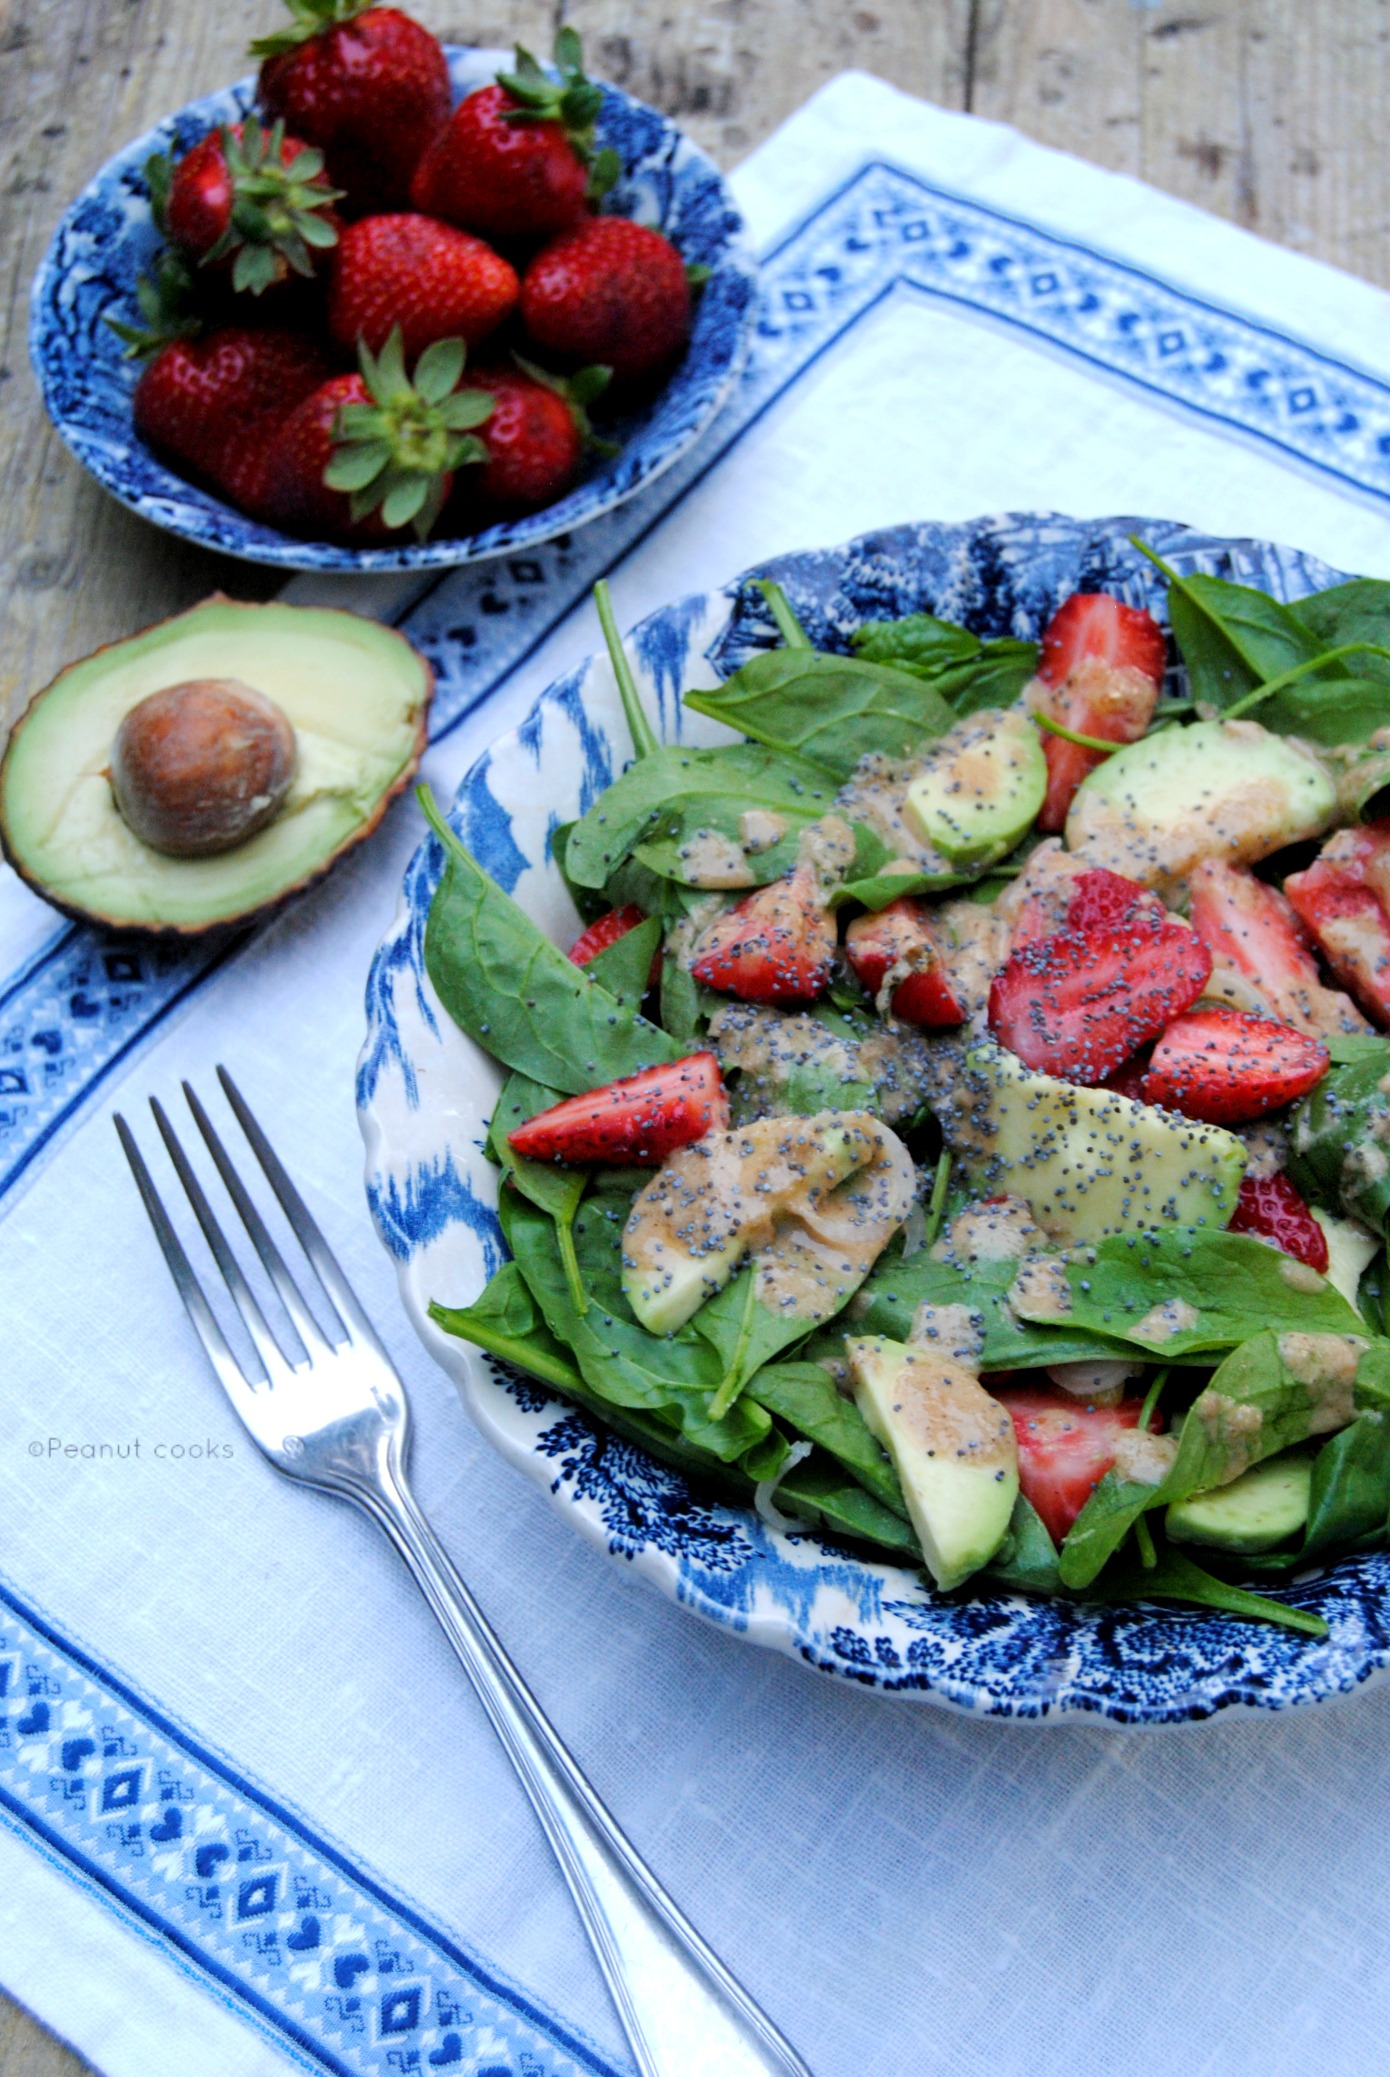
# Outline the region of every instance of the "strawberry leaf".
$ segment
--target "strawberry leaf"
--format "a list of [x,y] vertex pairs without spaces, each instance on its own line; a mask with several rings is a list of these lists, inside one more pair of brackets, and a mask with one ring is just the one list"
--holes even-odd
[[364,489],[380,475],[390,459],[390,450],[384,442],[373,442],[362,446],[344,448],[334,453],[325,472],[324,481],[329,488],[342,492],[354,492]]
[[387,495],[381,508],[383,522],[388,528],[395,529],[406,525],[419,513],[429,491],[429,483],[422,476],[413,476],[397,482]]
[[464,342],[456,337],[435,341],[421,354],[415,369],[415,388],[428,403],[438,404],[453,391],[463,373],[466,351]]
[[495,399],[489,392],[465,390],[457,392],[445,400],[440,409],[441,421],[452,431],[463,431],[483,423],[491,416],[495,408]]

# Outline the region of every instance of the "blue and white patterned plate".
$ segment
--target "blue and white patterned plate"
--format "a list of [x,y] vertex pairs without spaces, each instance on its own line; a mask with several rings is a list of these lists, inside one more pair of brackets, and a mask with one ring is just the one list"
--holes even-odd
[[[454,1379],[482,1432],[535,1481],[585,1537],[706,1618],[865,1687],[999,1716],[1044,1722],[1085,1714],[1125,1726],[1197,1721],[1234,1704],[1270,1710],[1345,1694],[1390,1664],[1390,1554],[1374,1553],[1302,1575],[1281,1591],[1290,1602],[1324,1616],[1327,1641],[1213,1614],[1134,1606],[1103,1608],[996,1593],[938,1596],[920,1575],[817,1534],[778,1533],[751,1512],[710,1499],[538,1383],[508,1373],[430,1323],[428,1302],[469,1303],[502,1257],[495,1174],[481,1150],[501,1072],[442,1011],[423,969],[423,927],[442,863],[440,845],[428,837],[408,866],[399,913],[371,968],[358,1094],[372,1215],[397,1264],[406,1309],[424,1345]],[[1062,598],[1077,588],[1105,588],[1163,615],[1163,583],[1126,540],[1137,531],[1182,571],[1202,570],[1294,598],[1341,580],[1339,574],[1305,554],[1258,542],[1218,540],[1167,521],[1023,515],[891,528],[835,549],[784,556],[753,573],[776,577],[817,646],[840,647],[861,619],[926,610],[963,622],[982,635],[1035,637]],[[547,849],[551,830],[586,809],[630,754],[616,686],[606,658],[591,658],[543,693],[528,718],[477,762],[460,787],[449,819],[477,858],[562,945],[577,934],[577,918]],[[727,741],[727,732],[681,708],[682,690],[716,682],[774,636],[761,604],[739,578],[719,592],[685,598],[641,622],[627,643],[638,681],[665,740]]]
[[[255,103],[254,77],[187,105],[108,161],[64,214],[34,281],[29,349],[49,417],[73,453],[117,499],[154,524],[225,554],[289,569],[372,571],[441,567],[491,558],[564,535],[617,506],[672,465],[697,438],[732,390],[745,356],[754,304],[756,267],[732,193],[711,160],[665,116],[605,85],[597,142],[618,152],[623,171],[606,208],[663,230],[687,261],[712,270],[696,302],[691,340],[682,362],[652,402],[613,429],[622,446],[617,457],[598,462],[566,497],[536,513],[465,536],[367,550],[301,541],[253,520],[171,471],[135,433],[130,402],[138,373],[105,318],[138,323],[134,288],[159,242],[150,215],[143,165],[154,152],[184,152],[213,125],[239,122]],[[491,81],[510,53],[446,45],[456,97]]]

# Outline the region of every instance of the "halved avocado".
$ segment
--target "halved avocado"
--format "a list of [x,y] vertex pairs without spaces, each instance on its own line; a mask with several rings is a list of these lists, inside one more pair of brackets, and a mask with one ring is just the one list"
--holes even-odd
[[[239,603],[216,594],[193,608],[72,664],[32,700],[13,732],[0,769],[0,849],[35,891],[66,913],[116,928],[190,935],[246,919],[310,883],[377,825],[389,801],[408,783],[423,750],[434,675],[428,663],[395,631],[349,611],[272,603]],[[292,782],[272,821],[233,847],[210,856],[180,857],[153,848],[134,833],[116,805],[110,777],[114,740],[129,710],[165,687],[232,679],[275,703],[293,728],[296,754]]]

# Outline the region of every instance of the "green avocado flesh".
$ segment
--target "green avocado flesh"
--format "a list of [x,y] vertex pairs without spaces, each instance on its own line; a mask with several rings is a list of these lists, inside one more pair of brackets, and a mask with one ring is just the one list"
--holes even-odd
[[[0,775],[0,832],[9,861],[41,893],[61,907],[121,927],[194,931],[250,915],[324,869],[342,849],[373,825],[387,797],[405,781],[418,758],[433,677],[428,666],[396,632],[348,611],[214,599],[72,665],[33,701],[13,734]],[[179,859],[151,849],[132,833],[116,808],[107,773],[116,732],[129,709],[158,689],[207,678],[235,678],[277,702],[295,730],[298,764],[288,797],[273,821],[249,840],[217,856]]]
[[979,1194],[1011,1194],[1025,1199],[1042,1230],[1064,1244],[1098,1240],[1109,1234],[1175,1226],[1226,1227],[1232,1214],[1246,1161],[1245,1145],[1232,1133],[1133,1101],[1106,1089],[1071,1084],[1027,1069],[1014,1055],[994,1045],[972,1049],[942,1129]]
[[1337,799],[1331,777],[1312,753],[1248,719],[1167,728],[1122,749],[1095,768],[1077,790],[1066,824],[1066,847],[1098,865],[1160,890],[1175,890],[1199,861],[1219,853],[1232,863],[1252,863],[1293,842],[1320,834],[1334,820]]
[[1018,1458],[1013,1426],[1007,1411],[982,1388],[971,1362],[949,1354],[941,1355],[878,1337],[847,1339],[845,1347],[857,1403],[868,1427],[892,1459],[929,1570],[939,1589],[951,1590],[989,1561],[1004,1540],[1018,1493]]
[[1042,805],[1047,785],[1047,765],[1035,724],[1021,711],[983,712],[953,729],[925,755],[923,768],[908,789],[903,809],[904,819],[921,840],[954,864],[977,864],[1004,856],[1030,827]]
[[1164,1522],[1169,1539],[1242,1554],[1256,1554],[1273,1549],[1297,1535],[1308,1518],[1313,1459],[1306,1455],[1284,1455],[1256,1465],[1229,1484],[1170,1504]]

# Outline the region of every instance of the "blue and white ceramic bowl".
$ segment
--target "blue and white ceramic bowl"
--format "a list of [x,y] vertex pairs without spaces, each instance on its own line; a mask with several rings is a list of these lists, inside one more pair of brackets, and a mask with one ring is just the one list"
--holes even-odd
[[[371,1208],[420,1339],[455,1381],[480,1428],[590,1541],[702,1616],[844,1680],[981,1714],[1045,1722],[1086,1715],[1124,1726],[1195,1722],[1232,1705],[1271,1710],[1346,1694],[1390,1664],[1390,1554],[1373,1553],[1295,1578],[1284,1597],[1326,1618],[1328,1641],[1213,1614],[1132,1605],[1104,1608],[990,1592],[941,1597],[918,1574],[814,1533],[781,1534],[750,1511],[710,1499],[544,1387],[501,1368],[430,1323],[428,1302],[469,1303],[502,1257],[494,1171],[481,1150],[501,1071],[448,1020],[423,970],[424,923],[442,863],[439,843],[428,837],[408,866],[400,909],[371,969],[358,1095]],[[840,647],[863,618],[930,610],[990,636],[1036,636],[1062,598],[1079,587],[1108,589],[1162,614],[1164,584],[1125,538],[1137,531],[1182,571],[1202,570],[1294,598],[1341,580],[1312,557],[1261,542],[1216,540],[1166,521],[1008,515],[955,526],[920,524],[864,536],[840,548],[785,556],[752,573],[776,577],[817,646]],[[562,945],[576,936],[579,922],[547,849],[551,830],[585,810],[630,755],[621,706],[607,658],[591,658],[543,693],[528,718],[480,759],[461,785],[449,819],[481,862]],[[682,690],[716,682],[774,635],[764,607],[743,577],[719,592],[682,599],[639,624],[627,643],[638,683],[666,740],[727,741],[727,731],[681,708]]]
[[[213,126],[239,122],[254,105],[255,79],[251,78],[188,105],[109,160],[65,213],[34,281],[29,348],[48,414],[73,453],[111,494],[150,522],[221,553],[296,570],[380,571],[440,567],[495,557],[570,532],[618,505],[673,464],[696,439],[729,394],[742,365],[754,308],[756,267],[733,195],[711,160],[666,117],[605,85],[597,142],[618,152],[623,171],[606,207],[664,231],[687,261],[712,270],[695,305],[692,336],[683,360],[650,405],[612,429],[622,445],[617,457],[595,463],[568,496],[538,512],[465,536],[368,549],[301,541],[251,519],[175,473],[135,434],[130,403],[138,372],[105,319],[139,322],[134,290],[159,241],[150,216],[143,165],[154,152],[182,153]],[[446,46],[456,97],[491,81],[510,53]]]

